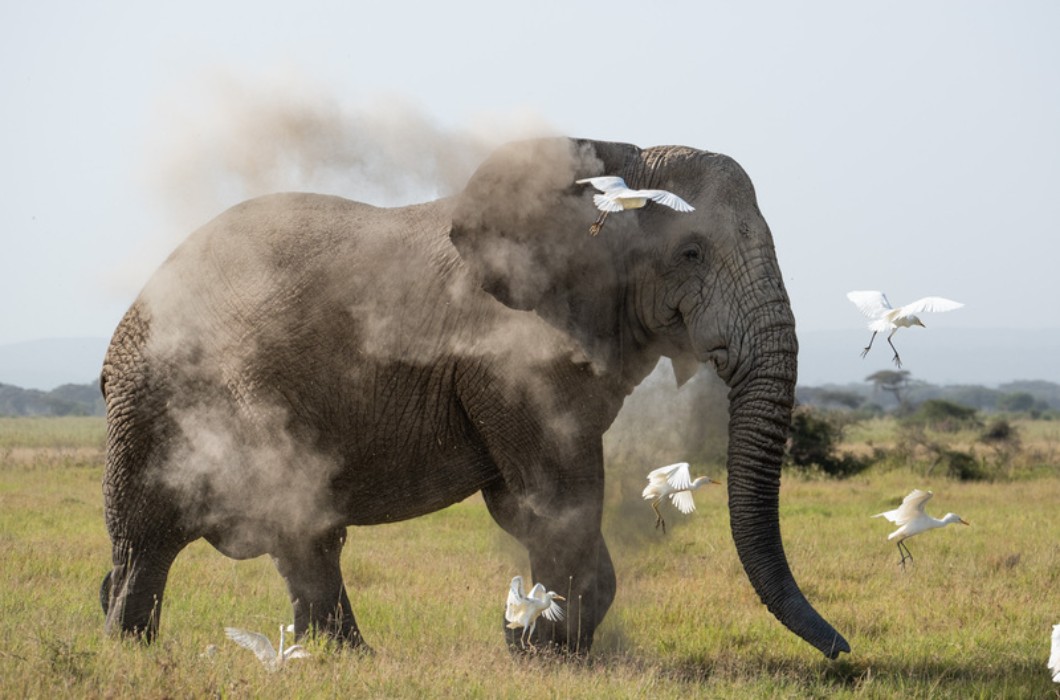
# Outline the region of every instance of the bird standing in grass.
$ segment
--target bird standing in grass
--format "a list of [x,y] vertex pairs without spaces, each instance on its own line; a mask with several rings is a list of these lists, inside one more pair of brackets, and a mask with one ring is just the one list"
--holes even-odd
[[624,180],[617,176],[602,176],[577,180],[575,184],[588,184],[602,192],[594,195],[593,200],[597,207],[602,213],[590,227],[590,235],[596,236],[601,229],[606,218],[609,213],[644,207],[650,200],[662,204],[680,212],[691,212],[695,209],[684,200],[672,192],[656,189],[646,189],[634,190],[628,187]]
[[871,320],[868,325],[872,333],[869,345],[863,349],[861,356],[865,357],[870,349],[877,333],[891,331],[886,340],[894,352],[893,362],[901,369],[901,359],[891,339],[899,328],[917,326],[926,327],[916,314],[942,312],[953,310],[962,307],[962,303],[939,297],[926,297],[897,308],[892,307],[885,294],[879,291],[852,291],[847,294],[847,298],[856,305],[861,312]]
[[505,617],[508,622],[507,627],[511,629],[522,627],[521,641],[524,648],[526,648],[536,626],[536,619],[542,615],[548,620],[558,622],[564,620],[564,612],[555,600],[564,601],[564,597],[552,591],[547,591],[542,583],[535,584],[528,595],[524,592],[522,576],[514,576],[511,582],[506,602]]
[[656,528],[661,525],[664,535],[666,531],[665,522],[658,506],[668,495],[676,508],[686,515],[695,511],[695,504],[691,493],[702,486],[717,482],[704,475],[691,481],[688,462],[681,462],[655,469],[647,475],[648,484],[641,493],[645,500],[652,500],[652,507],[657,515]]
[[903,500],[900,506],[896,509],[876,514],[871,517],[883,517],[900,526],[888,536],[888,540],[897,540],[897,546],[902,557],[900,563],[904,571],[906,559],[912,561],[912,556],[904,542],[907,539],[925,531],[955,523],[970,525],[958,515],[953,513],[948,513],[941,519],[937,519],[925,513],[925,506],[928,500],[933,496],[933,492],[914,489]]
[[252,651],[268,670],[273,671],[280,669],[287,660],[295,658],[305,658],[311,656],[302,645],[293,645],[284,649],[285,637],[285,631],[294,632],[294,625],[280,625],[280,634],[279,649],[274,649],[270,641],[265,635],[236,628],[226,627],[225,632],[227,636],[241,646]]

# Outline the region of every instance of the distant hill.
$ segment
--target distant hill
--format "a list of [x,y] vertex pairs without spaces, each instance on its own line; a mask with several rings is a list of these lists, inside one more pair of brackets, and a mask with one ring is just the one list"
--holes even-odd
[[65,384],[97,383],[108,342],[108,338],[61,338],[38,340],[0,345],[0,383],[30,389],[49,391]]
[[97,383],[79,385],[75,384],[65,384],[47,392],[35,389],[25,389],[5,384],[0,384],[0,416],[40,416],[105,415],[105,406]]

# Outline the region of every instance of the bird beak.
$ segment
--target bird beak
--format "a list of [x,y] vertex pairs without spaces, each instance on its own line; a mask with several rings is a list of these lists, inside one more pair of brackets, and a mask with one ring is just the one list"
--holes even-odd
[[558,594],[555,594],[553,597],[554,599],[563,601],[567,600],[564,597]]
[[926,329],[926,326],[922,321],[918,319],[916,323],[921,327],[925,327]]
[[966,525],[970,525],[971,524],[962,518],[958,521],[962,524]]

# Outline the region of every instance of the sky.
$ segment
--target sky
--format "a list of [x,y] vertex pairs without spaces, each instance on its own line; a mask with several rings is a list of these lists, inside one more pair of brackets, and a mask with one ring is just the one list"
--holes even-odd
[[[966,307],[928,320],[932,333],[947,329],[1058,329],[1060,285],[1060,2],[670,2],[647,9],[643,2],[343,2],[58,2],[44,0],[0,5],[0,304],[0,345],[44,338],[107,337],[153,270],[187,233],[241,199],[276,189],[314,189],[382,205],[422,201],[454,190],[465,170],[460,147],[546,132],[651,145],[682,144],[731,155],[749,172],[773,235],[800,332],[851,329],[860,344],[865,322],[844,294],[853,289],[882,289],[897,305],[929,294],[950,297]],[[275,143],[282,138],[302,138],[296,158],[277,162]],[[392,123],[412,124],[423,139],[403,139]]]

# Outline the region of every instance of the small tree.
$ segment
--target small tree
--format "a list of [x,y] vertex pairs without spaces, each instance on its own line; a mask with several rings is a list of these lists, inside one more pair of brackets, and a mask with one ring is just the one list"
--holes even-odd
[[861,472],[868,466],[868,462],[847,454],[839,455],[836,451],[842,436],[842,429],[829,419],[810,408],[802,407],[793,412],[791,431],[786,451],[786,463],[802,470],[809,470],[816,467],[829,476],[836,478],[845,478]]
[[890,371],[892,370],[881,370],[867,377],[866,380],[874,384],[877,391],[885,391],[893,394],[899,406],[899,409],[903,409],[905,405],[903,398],[902,393],[909,385],[911,373],[906,370]]

